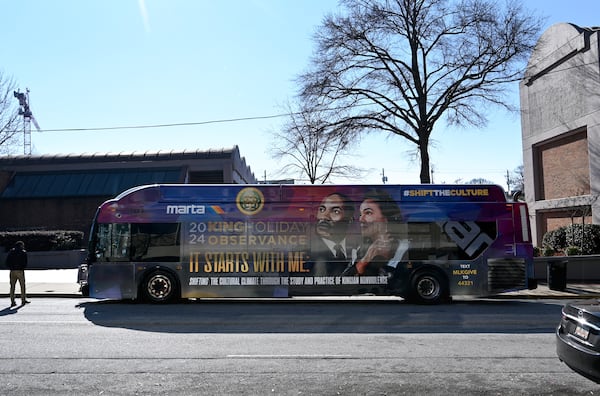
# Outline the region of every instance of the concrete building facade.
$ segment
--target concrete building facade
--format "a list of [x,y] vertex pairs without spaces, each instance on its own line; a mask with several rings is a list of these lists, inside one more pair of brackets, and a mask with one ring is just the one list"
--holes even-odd
[[520,84],[520,90],[525,196],[530,212],[534,244],[541,247],[543,235],[548,231],[566,225],[582,222],[600,224],[600,106],[600,28],[582,28],[572,24],[561,23],[552,26],[542,34],[530,58],[524,78]]

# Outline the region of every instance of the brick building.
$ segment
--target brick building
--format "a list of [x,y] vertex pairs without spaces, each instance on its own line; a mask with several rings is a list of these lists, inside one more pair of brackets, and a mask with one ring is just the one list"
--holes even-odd
[[530,58],[524,78],[520,85],[520,94],[522,117],[522,139],[524,158],[525,195],[530,211],[534,242],[540,247],[544,232],[574,223],[600,223],[600,203],[598,199],[600,188],[600,28],[582,28],[572,24],[562,23],[552,26],[542,34]]
[[96,209],[104,201],[131,187],[144,184],[163,183],[223,183],[244,184],[257,182],[236,146],[230,149],[199,151],[116,154],[17,156],[0,157],[0,231],[25,230],[81,230],[87,235]]

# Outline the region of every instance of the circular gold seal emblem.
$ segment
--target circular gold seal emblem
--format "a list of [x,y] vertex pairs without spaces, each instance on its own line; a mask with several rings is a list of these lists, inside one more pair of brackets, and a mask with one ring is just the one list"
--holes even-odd
[[256,188],[252,187],[248,187],[241,190],[238,194],[236,198],[237,208],[243,213],[247,215],[253,215],[259,213],[263,209],[264,205],[264,196],[262,192]]

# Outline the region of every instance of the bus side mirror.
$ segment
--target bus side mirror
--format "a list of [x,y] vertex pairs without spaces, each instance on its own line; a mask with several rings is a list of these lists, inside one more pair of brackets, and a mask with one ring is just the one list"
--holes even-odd
[[512,198],[513,202],[517,202],[521,199],[523,195],[522,191],[518,190],[514,192],[513,193]]

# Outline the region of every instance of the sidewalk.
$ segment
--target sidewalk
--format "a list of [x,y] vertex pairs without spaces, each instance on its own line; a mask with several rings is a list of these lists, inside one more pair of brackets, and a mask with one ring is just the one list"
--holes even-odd
[[[77,269],[71,269],[67,270],[25,270],[27,297],[82,297],[77,283]],[[8,297],[10,292],[9,275],[9,270],[0,270],[0,297]],[[16,295],[20,298],[20,290],[17,283],[17,290]]]
[[[70,297],[75,298],[82,297],[77,282],[77,269],[71,269],[67,270],[26,270],[26,288],[28,297]],[[523,290],[498,294],[490,297],[496,299],[575,299],[600,298],[600,283],[568,283],[564,291],[549,290],[547,283],[540,283],[536,289],[532,290]],[[0,270],[0,297],[7,297],[9,294],[9,271],[5,270]],[[19,289],[17,285],[17,294],[19,293]]]
[[547,283],[540,282],[537,288],[532,290],[523,290],[498,294],[490,298],[505,299],[583,299],[600,298],[600,283],[567,283],[565,290],[561,291],[553,290],[549,289]]

